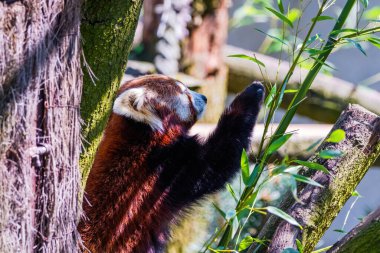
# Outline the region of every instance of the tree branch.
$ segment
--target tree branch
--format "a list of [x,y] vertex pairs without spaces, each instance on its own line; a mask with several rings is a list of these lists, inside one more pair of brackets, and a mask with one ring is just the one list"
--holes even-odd
[[[306,185],[299,193],[299,199],[304,203],[296,203],[290,195],[286,196],[281,206],[281,208],[291,215],[303,226],[303,230],[288,223],[271,216],[268,220],[259,234],[259,238],[272,239],[267,252],[275,253],[280,252],[286,248],[296,248],[295,240],[299,238],[304,246],[304,252],[311,252],[324,233],[331,224],[341,208],[351,195],[360,181],[367,171],[369,167],[379,155],[380,151],[380,117],[357,105],[349,105],[347,109],[342,113],[332,130],[343,129],[346,133],[346,139],[339,143],[331,143],[324,141],[318,149],[317,152],[324,150],[341,150],[344,154],[342,157],[326,160],[315,155],[308,160],[322,164],[329,170],[330,174],[326,174],[320,171],[313,172],[304,170],[304,174],[324,186],[324,188],[320,188],[310,185]],[[252,246],[249,252],[253,252]]]
[[363,219],[364,220],[354,228],[339,241],[333,245],[331,249],[326,252],[329,253],[346,253],[369,252],[374,252],[380,249],[380,208],[379,208],[373,212]]

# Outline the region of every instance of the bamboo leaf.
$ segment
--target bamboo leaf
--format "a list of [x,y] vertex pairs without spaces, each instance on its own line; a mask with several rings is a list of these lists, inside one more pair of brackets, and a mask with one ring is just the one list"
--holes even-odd
[[277,4],[279,9],[281,13],[284,13],[283,1],[281,0],[277,0]]
[[347,41],[350,43],[365,55],[367,56],[366,53],[362,47],[357,41],[347,38],[343,39]]
[[318,155],[322,158],[324,159],[328,159],[337,158],[343,156],[343,152],[339,150],[324,150],[320,151]]
[[246,59],[251,61],[257,63],[257,64],[262,66],[265,67],[265,64],[264,63],[260,61],[256,58],[242,54],[236,54],[234,55],[230,55],[227,57],[232,57]]
[[312,185],[317,187],[324,188],[323,186],[310,178],[300,175],[296,174],[291,174],[293,178],[297,181]]
[[289,223],[296,226],[300,227],[302,230],[302,226],[292,217],[288,214],[281,210],[277,208],[272,206],[268,206],[267,208],[266,206],[266,210],[270,213],[279,217],[283,219]]
[[241,162],[242,178],[245,185],[247,185],[248,184],[250,175],[249,174],[249,159],[247,154],[244,148],[242,154],[241,158]]
[[375,46],[379,48],[380,48],[380,39],[378,38],[372,37],[368,39],[369,42]]
[[222,217],[226,220],[226,216],[225,212],[224,212],[214,203],[211,204],[214,206],[214,207]]
[[367,8],[369,3],[369,1],[367,0],[361,0],[359,1],[363,4],[364,8]]
[[270,37],[271,38],[276,40],[285,45],[287,45],[287,43],[281,39],[272,35],[269,34],[257,28],[254,29]]
[[231,241],[232,235],[232,226],[231,221],[230,221],[226,228],[226,229],[219,243],[218,247],[222,247],[221,246],[225,248],[227,247],[229,242]]
[[312,21],[318,21],[316,22],[321,21],[328,20],[332,20],[336,19],[330,16],[320,16],[312,18]]
[[230,184],[228,182],[226,186],[227,189],[235,200],[237,202],[238,202],[238,198],[237,198],[235,193]]
[[281,20],[286,23],[291,27],[293,28],[293,25],[291,21],[283,14],[269,7],[264,7],[271,12]]
[[284,145],[293,134],[286,134],[277,139],[273,142],[270,145],[267,150],[268,154],[271,154],[275,152],[283,145]]
[[244,250],[251,246],[254,241],[252,237],[250,236],[245,237],[241,242],[240,242],[238,250],[239,250],[239,252]]
[[288,248],[284,249],[281,253],[301,253],[299,251],[292,248]]
[[277,90],[277,86],[278,85],[274,84],[271,89],[266,99],[265,98],[265,103],[266,107],[270,108],[272,103],[275,96],[276,90]]
[[336,129],[338,130],[334,130],[330,135],[326,141],[328,142],[337,143],[338,143],[345,139],[345,131],[341,129]]
[[322,171],[325,173],[329,173],[329,172],[326,167],[320,164],[313,162],[297,160],[292,161],[298,164],[302,165],[311,169]]

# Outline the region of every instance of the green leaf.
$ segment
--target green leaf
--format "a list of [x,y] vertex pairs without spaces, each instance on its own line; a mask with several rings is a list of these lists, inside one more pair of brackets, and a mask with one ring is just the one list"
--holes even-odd
[[286,94],[291,93],[295,93],[299,91],[298,89],[288,89],[283,92]]
[[283,145],[284,145],[293,134],[286,134],[277,139],[273,142],[270,145],[267,150],[267,153],[270,154],[274,153],[275,152]]
[[298,9],[296,8],[292,8],[294,9],[289,10],[287,14],[288,19],[293,23],[300,17],[301,13],[302,12]]
[[266,107],[270,108],[272,103],[275,96],[276,90],[277,90],[277,86],[278,85],[274,84],[271,89],[268,95],[265,100],[265,103]]
[[355,46],[355,47],[365,55],[367,56],[366,53],[362,47],[362,46],[356,41],[352,39],[347,38],[343,39],[347,41],[350,43]]
[[287,45],[287,43],[281,39],[272,35],[269,34],[257,28],[254,29],[270,37],[271,38],[276,40],[285,45]]
[[359,192],[355,190],[356,191],[353,191],[351,195],[355,197],[362,197]]
[[378,38],[372,37],[368,39],[369,42],[375,46],[379,48],[380,48],[380,39]]
[[345,233],[347,232],[341,229],[335,229],[332,231],[340,233]]
[[238,250],[239,252],[244,250],[250,247],[254,241],[252,237],[250,236],[245,237],[241,242],[240,242]]
[[319,22],[317,21],[332,20],[336,19],[330,16],[319,16],[317,17],[312,18],[313,23],[315,21]]
[[229,224],[227,226],[222,238],[221,239],[218,245],[218,247],[223,246],[225,248],[226,248],[231,240],[232,236],[232,225],[230,221]]
[[235,200],[237,202],[238,202],[238,198],[237,198],[235,193],[230,184],[228,182],[226,186],[227,189]]
[[298,251],[301,253],[303,253],[304,249],[302,244],[300,240],[298,239],[296,239],[296,243]]
[[288,214],[281,210],[277,208],[272,206],[268,206],[267,208],[266,206],[266,210],[270,213],[279,217],[283,219],[289,223],[296,226],[301,227],[299,228],[303,229],[301,225],[292,217]]
[[332,31],[330,34],[331,35],[337,35],[337,34],[350,32],[353,33],[357,33],[358,31],[357,29],[347,28],[343,28],[345,29],[340,29]]
[[280,253],[301,253],[299,251],[292,248],[286,248]]
[[367,8],[369,3],[369,1],[367,0],[361,0],[359,1],[363,4],[364,8]]
[[242,154],[241,158],[241,162],[242,178],[245,185],[247,185],[249,181],[249,159],[247,154],[244,148]]
[[293,28],[293,25],[291,21],[283,14],[269,7],[264,7],[271,12],[281,20],[286,23],[291,27]]
[[277,0],[277,4],[279,9],[281,13],[284,13],[284,9],[282,0]]
[[291,174],[294,179],[300,182],[301,182],[312,185],[317,187],[324,188],[323,186],[310,178],[300,175],[296,174]]
[[345,139],[345,131],[341,129],[336,129],[338,130],[334,130],[330,135],[326,141],[327,142],[338,143]]
[[225,212],[224,212],[214,203],[212,203],[214,207],[223,218],[226,219],[226,215]]
[[378,19],[380,15],[380,6],[376,6],[364,12],[363,16],[367,19]]
[[262,66],[265,67],[265,64],[257,59],[253,57],[248,56],[243,54],[236,54],[234,55],[230,55],[227,57],[232,57],[246,59],[251,61],[257,63],[257,64]]
[[308,152],[315,148],[322,140],[323,139],[320,139],[310,145],[306,150]]
[[319,152],[319,156],[324,159],[328,159],[335,158],[343,156],[343,152],[339,150],[323,150]]
[[320,164],[313,162],[297,160],[292,161],[298,164],[302,165],[311,169],[316,170],[323,171],[323,172],[328,174],[329,172],[326,167]]
[[257,182],[259,175],[259,169],[260,165],[259,167],[260,164],[256,164],[250,176],[247,186],[253,186],[251,185],[255,182]]

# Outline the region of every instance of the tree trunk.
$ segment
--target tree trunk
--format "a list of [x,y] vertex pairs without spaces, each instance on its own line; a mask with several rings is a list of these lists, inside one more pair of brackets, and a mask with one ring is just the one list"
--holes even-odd
[[120,84],[124,72],[126,68],[127,59],[133,39],[137,24],[138,19],[142,4],[142,0],[121,0],[113,1],[111,5],[109,1],[101,0],[86,0],[83,6],[83,16],[81,28],[84,56],[86,63],[84,66],[84,79],[83,94],[81,106],[81,114],[85,123],[82,133],[84,140],[84,151],[81,157],[81,166],[84,184],[86,179],[99,143],[101,139],[103,130],[107,122],[111,110],[112,102]]
[[[344,156],[334,159],[325,160],[315,155],[309,160],[318,162],[323,165],[329,170],[331,174],[326,174],[320,171],[315,172],[311,178],[325,187],[323,188],[307,185],[301,190],[298,197],[304,203],[295,203],[292,197],[286,197],[282,207],[303,226],[303,230],[291,225],[284,221],[279,220],[273,216],[269,218],[259,235],[259,238],[272,239],[267,252],[275,253],[280,252],[286,248],[296,248],[295,239],[301,239],[305,253],[311,252],[340,210],[341,208],[351,195],[371,164],[376,160],[380,153],[380,118],[374,114],[357,105],[350,105],[342,114],[331,131],[342,128],[346,133],[346,139],[339,143],[333,143],[325,142],[318,148],[317,153],[322,150],[330,149],[343,151]],[[311,174],[311,171],[306,171],[305,175]],[[253,252],[252,246],[249,252]]]
[[360,223],[339,241],[333,245],[333,247],[326,252],[329,253],[358,253],[375,252],[380,249],[380,208],[379,208],[373,212],[363,219],[364,220]]
[[0,1],[0,160],[0,252],[77,252],[77,240],[76,223],[78,216],[79,161],[80,141],[79,106],[82,86],[80,62],[79,24],[80,8],[78,1],[68,0],[39,1],[27,0],[23,1]]
[[[186,73],[197,78],[205,81],[205,86],[204,84],[199,91],[208,97],[207,109],[203,117],[203,121],[208,122],[217,122],[224,109],[227,92],[227,69],[224,63],[222,50],[227,37],[228,23],[228,0],[222,0],[220,1],[196,1],[193,5],[195,9],[195,20],[190,28],[190,37],[184,42],[183,59],[183,67]],[[201,9],[202,13],[197,9],[197,5]]]

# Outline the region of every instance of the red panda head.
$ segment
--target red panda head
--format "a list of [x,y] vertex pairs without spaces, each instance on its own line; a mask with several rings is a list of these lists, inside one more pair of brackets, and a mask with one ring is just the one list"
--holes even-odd
[[172,125],[181,125],[188,128],[194,124],[201,116],[204,111],[207,100],[205,96],[190,90],[186,86],[180,82],[171,78],[161,75],[148,75],[127,82],[121,86],[114,103],[113,108],[114,113],[149,125],[153,130],[164,131],[165,128]]

